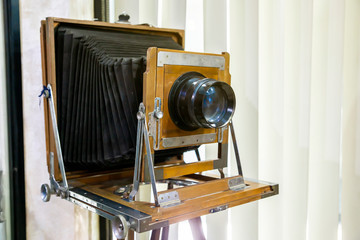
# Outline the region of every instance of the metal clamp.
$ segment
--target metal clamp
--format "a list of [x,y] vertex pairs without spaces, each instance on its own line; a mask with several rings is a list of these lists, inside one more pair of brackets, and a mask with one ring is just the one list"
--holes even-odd
[[132,201],[137,193],[139,189],[140,176],[141,164],[141,159],[143,147],[143,140],[145,141],[146,153],[146,157],[148,162],[148,166],[151,183],[155,202],[155,206],[159,206],[158,195],[156,185],[156,181],[155,177],[153,161],[150,146],[149,135],[146,122],[145,111],[145,107],[143,103],[140,103],[139,110],[137,114],[138,123],[137,134],[136,150],[135,157],[134,176],[133,181],[133,189],[129,196],[129,200]]
[[225,129],[226,131],[227,127],[228,126],[224,126],[224,127],[217,129],[218,133],[218,143],[222,143],[223,141],[223,133]]
[[62,186],[55,180],[54,171],[54,153],[50,151],[50,186],[47,184],[42,184],[41,189],[41,196],[43,201],[46,202],[50,200],[51,194],[56,194],[57,196],[61,196],[61,198],[68,198],[69,195],[68,186],[65,169],[64,165],[62,152],[57,124],[55,109],[53,98],[52,89],[49,83],[46,89],[45,87],[43,91],[44,98],[48,99],[52,124],[54,135],[55,141],[58,160],[60,170],[62,177]]
[[157,97],[156,96],[154,103],[154,111],[149,113],[149,137],[150,135],[153,139],[153,146],[154,150],[158,150],[159,149],[160,139],[160,120],[163,116],[163,112],[161,110],[161,98]]

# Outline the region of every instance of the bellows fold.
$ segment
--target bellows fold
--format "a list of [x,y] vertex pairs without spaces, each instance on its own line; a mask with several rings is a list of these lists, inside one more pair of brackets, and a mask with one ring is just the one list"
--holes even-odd
[[[59,131],[65,166],[66,170],[85,170],[94,169],[102,170],[132,166],[134,162],[134,154],[136,146],[136,133],[137,123],[136,114],[143,95],[143,74],[146,68],[146,52],[149,47],[176,49],[181,50],[181,46],[170,37],[97,29],[78,28],[64,24],[57,28],[55,37],[56,41],[56,78],[57,108]],[[190,147],[168,150],[156,151],[155,156],[155,161],[161,161],[173,156],[180,156],[183,152],[194,148]]]

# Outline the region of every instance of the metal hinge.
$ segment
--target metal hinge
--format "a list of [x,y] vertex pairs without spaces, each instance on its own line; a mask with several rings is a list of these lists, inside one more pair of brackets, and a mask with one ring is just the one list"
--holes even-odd
[[230,179],[229,179],[228,183],[229,187],[229,189],[235,191],[242,190],[246,187],[246,183],[245,185],[243,177],[238,177]]
[[176,191],[170,191],[172,192],[162,193],[164,194],[159,194],[159,201],[160,207],[168,207],[177,205],[181,203],[178,192]]
[[159,149],[160,139],[160,120],[163,116],[163,112],[161,110],[161,98],[157,97],[156,96],[154,103],[154,111],[149,113],[149,124],[148,122],[149,128],[149,137],[150,135],[153,139],[153,146],[154,150],[158,150]]

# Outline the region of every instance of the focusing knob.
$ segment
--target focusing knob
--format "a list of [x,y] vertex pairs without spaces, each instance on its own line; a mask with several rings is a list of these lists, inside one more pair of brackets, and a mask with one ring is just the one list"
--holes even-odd
[[117,239],[125,239],[128,233],[130,223],[121,215],[118,216],[116,216],[112,221],[112,229],[114,234]]
[[43,202],[48,202],[50,200],[51,194],[51,190],[48,184],[42,184],[41,187],[41,197]]

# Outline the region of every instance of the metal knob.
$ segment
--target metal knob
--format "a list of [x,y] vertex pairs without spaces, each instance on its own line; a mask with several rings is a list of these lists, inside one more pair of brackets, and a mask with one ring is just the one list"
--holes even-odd
[[42,184],[41,187],[41,197],[43,202],[48,202],[50,200],[51,194],[51,190],[48,184]]
[[130,23],[129,18],[130,20],[130,16],[125,12],[121,13],[118,17],[118,20],[115,22],[120,23],[124,23],[128,24]]
[[116,216],[112,221],[112,229],[114,234],[117,239],[125,239],[128,233],[130,224],[129,223],[122,215],[118,215],[120,216]]
[[161,111],[157,111],[156,113],[155,111],[155,116],[157,119],[161,119],[163,116],[163,112]]

